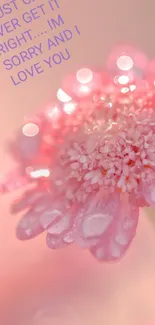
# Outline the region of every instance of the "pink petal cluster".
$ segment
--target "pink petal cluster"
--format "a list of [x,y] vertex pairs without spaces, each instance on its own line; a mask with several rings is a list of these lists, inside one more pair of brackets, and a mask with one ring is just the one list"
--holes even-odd
[[43,188],[44,180],[38,180],[35,189],[28,192],[12,207],[13,214],[27,209],[27,211],[19,222],[17,229],[17,237],[23,241],[34,237],[45,231],[47,235],[47,246],[53,249],[62,248],[75,242],[79,247],[88,249],[100,261],[112,261],[120,259],[126,252],[136,233],[139,215],[139,209],[144,206],[155,206],[155,129],[154,90],[148,91],[147,87],[143,91],[133,94],[127,87],[127,95],[118,95],[118,89],[114,90],[110,93],[106,93],[103,89],[90,95],[89,98],[78,99],[76,110],[71,116],[60,114],[56,122],[47,123],[46,116],[42,116],[39,136],[31,138],[21,136],[17,143],[22,168],[24,169],[30,164],[33,168],[40,158],[41,162],[46,162],[49,172],[47,188]]
[[29,207],[28,211],[20,221],[17,230],[17,237],[23,240],[32,238],[45,230],[47,233],[47,244],[51,249],[62,248],[74,242],[80,247],[89,249],[94,256],[99,260],[110,261],[118,259],[125,253],[132,240],[135,235],[139,216],[139,208],[146,205],[155,205],[155,127],[152,121],[154,116],[146,123],[138,120],[138,115],[129,114],[126,118],[123,112],[123,119],[120,113],[115,117],[115,121],[105,120],[106,114],[102,113],[95,123],[90,120],[72,132],[66,135],[61,145],[56,142],[57,149],[55,155],[51,157],[50,167],[51,171],[50,180],[50,188],[46,191],[41,191],[38,187],[34,190],[26,193],[20,202],[13,207],[14,213]]

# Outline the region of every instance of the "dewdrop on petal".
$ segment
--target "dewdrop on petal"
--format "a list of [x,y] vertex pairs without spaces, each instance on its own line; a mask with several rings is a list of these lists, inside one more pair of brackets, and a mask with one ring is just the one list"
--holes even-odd
[[72,243],[68,242],[70,243],[66,242],[63,238],[63,236],[55,236],[48,233],[46,237],[46,243],[48,247],[48,248],[53,249],[62,249],[67,247],[71,244],[73,243],[71,242]]
[[[107,230],[109,226],[113,221],[115,217],[116,211],[120,210],[119,209],[120,202],[120,198],[119,194],[112,194],[108,196],[107,195],[103,195],[102,190],[101,191],[95,195],[95,193],[89,197],[88,198],[88,202],[86,202],[86,206],[84,210],[82,219],[81,220],[81,224],[79,230],[81,227],[81,231],[84,237],[87,238],[99,237],[100,236]],[[111,204],[111,199],[113,202],[113,204]]]
[[102,237],[98,244],[91,249],[91,252],[98,260],[103,261],[114,261],[118,259],[123,255],[124,255],[132,240],[135,235],[138,222],[138,215],[139,213],[138,208],[129,205],[129,203],[125,200],[122,205],[119,213],[116,217],[115,223],[112,228],[107,231],[106,237]]

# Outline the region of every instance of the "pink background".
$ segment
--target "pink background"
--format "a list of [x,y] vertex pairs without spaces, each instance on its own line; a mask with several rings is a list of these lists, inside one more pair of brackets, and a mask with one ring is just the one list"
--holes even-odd
[[[147,216],[148,212],[141,212],[141,216],[137,236],[126,256],[120,263],[114,265],[98,264],[86,251],[80,251],[74,247],[56,253],[46,249],[44,235],[27,243],[21,243],[15,239],[15,225],[20,216],[12,217],[9,213],[9,204],[19,193],[15,194],[0,198],[1,217],[0,230],[0,296],[1,318],[5,310],[17,308],[22,298],[50,287],[50,291],[54,298],[56,293],[60,302],[64,304],[67,311],[63,319],[58,320],[58,324],[88,324],[129,325],[153,324],[155,319],[155,230],[153,222]],[[1,173],[9,171],[13,164],[4,148],[5,140],[12,135],[15,129],[19,127],[24,117],[32,114],[39,108],[43,107],[48,100],[55,97],[55,93],[66,75],[84,65],[91,66],[103,67],[108,54],[115,45],[120,42],[131,43],[140,48],[148,55],[155,55],[154,39],[155,25],[155,3],[151,0],[111,0],[107,1],[99,0],[64,0],[60,0],[61,8],[60,12],[64,18],[66,30],[77,24],[81,32],[81,36],[77,36],[71,41],[66,44],[71,53],[71,60],[67,61],[62,65],[53,67],[52,71],[48,70],[43,74],[30,80],[21,86],[16,87],[12,85],[7,71],[0,65],[1,108],[0,113],[0,167]],[[30,25],[34,31],[42,31],[44,24],[43,19]],[[34,7],[46,1],[36,0],[31,7]],[[21,0],[18,0],[21,10],[19,15],[24,8],[21,4]],[[70,292],[70,305],[66,297]],[[153,211],[150,217],[153,221]],[[25,6],[25,12],[29,8]],[[60,49],[65,48],[60,45]]]

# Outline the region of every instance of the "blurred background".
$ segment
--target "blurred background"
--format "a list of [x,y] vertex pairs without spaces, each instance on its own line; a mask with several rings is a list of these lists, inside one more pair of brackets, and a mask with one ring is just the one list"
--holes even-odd
[[[118,264],[99,264],[88,252],[79,250],[74,246],[66,250],[56,251],[51,251],[46,248],[44,235],[29,242],[23,243],[16,240],[15,235],[15,226],[20,216],[11,216],[9,211],[10,203],[21,193],[17,192],[0,198],[1,219],[0,226],[0,322],[6,321],[24,324],[29,322],[26,317],[36,305],[40,308],[48,301],[52,316],[50,324],[71,324],[80,325],[84,324],[133,325],[152,325],[155,321],[155,212],[150,210],[142,210],[137,235],[126,256]],[[0,56],[0,88],[1,92],[0,127],[0,172],[2,176],[15,165],[5,149],[8,139],[13,137],[15,131],[23,121],[24,117],[33,115],[38,109],[42,109],[48,101],[55,97],[56,92],[65,76],[82,66],[102,68],[105,64],[108,55],[116,44],[125,42],[139,48],[149,57],[155,57],[154,35],[155,29],[155,4],[153,0],[111,0],[107,1],[99,0],[73,0],[59,0],[60,7],[59,11],[65,22],[65,28],[70,29],[75,24],[79,27],[81,35],[76,34],[72,40],[66,44],[71,54],[71,59],[63,64],[52,68],[39,76],[30,79],[21,85],[15,87],[10,80],[10,73],[4,69],[3,63],[4,57]],[[47,1],[39,0],[35,1],[29,6],[24,5],[21,0],[15,0],[20,6],[20,10],[14,14],[6,17],[6,21],[18,16],[20,20],[22,11],[28,11]],[[45,19],[41,19],[30,24],[33,31],[37,33],[43,30],[45,25]],[[36,317],[33,324],[40,325],[41,317]],[[8,35],[1,37],[0,43],[7,41]],[[44,319],[41,324],[47,325],[48,321]],[[4,23],[4,19],[0,19],[0,24]],[[2,0],[0,6],[6,2]],[[17,50],[11,53],[16,55]],[[26,45],[21,49],[27,49]],[[49,54],[45,50],[45,56]],[[15,68],[14,73],[19,70]],[[23,66],[28,67],[29,63]],[[64,48],[60,44],[60,49]]]

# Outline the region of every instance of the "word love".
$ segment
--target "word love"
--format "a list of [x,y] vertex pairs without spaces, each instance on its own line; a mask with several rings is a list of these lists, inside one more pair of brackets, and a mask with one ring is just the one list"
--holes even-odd
[[11,79],[14,85],[16,86],[23,82],[24,82],[30,77],[35,77],[33,76],[38,75],[44,72],[44,71],[39,61],[38,63],[37,63],[33,65],[29,68],[26,68],[21,71],[19,71],[15,79],[13,76],[10,76]]
[[[44,68],[43,68],[41,63],[39,62],[37,63],[32,65],[28,68],[26,68],[18,72],[16,76],[10,76],[12,83],[16,86],[17,86],[25,82],[30,78],[32,78],[43,73],[44,73]],[[54,64],[55,65],[58,65],[62,63],[62,62],[70,59],[70,54],[68,50],[66,49],[62,52],[56,53],[52,56],[43,60],[43,62],[48,68],[52,68]]]

